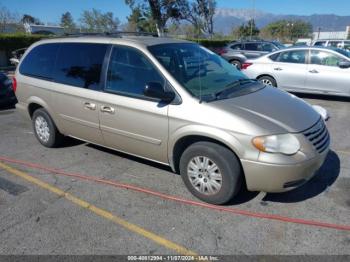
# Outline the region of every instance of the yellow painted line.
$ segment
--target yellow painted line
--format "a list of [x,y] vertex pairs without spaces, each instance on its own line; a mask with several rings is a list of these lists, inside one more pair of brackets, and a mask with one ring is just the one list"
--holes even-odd
[[1,168],[14,175],[22,178],[33,184],[34,184],[66,199],[77,205],[86,209],[96,214],[101,217],[105,218],[133,232],[151,240],[156,243],[171,250],[173,250],[180,254],[184,255],[188,255],[197,256],[196,253],[186,248],[168,240],[158,235],[140,227],[114,215],[107,211],[97,207],[81,199],[76,197],[69,193],[67,193],[60,189],[40,180],[12,167],[0,162],[0,168]]

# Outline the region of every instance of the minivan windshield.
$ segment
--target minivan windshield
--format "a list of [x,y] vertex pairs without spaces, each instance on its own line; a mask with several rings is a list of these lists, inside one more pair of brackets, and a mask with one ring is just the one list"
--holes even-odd
[[150,51],[156,58],[179,83],[194,96],[207,101],[221,99],[248,94],[264,87],[263,85],[257,83],[256,81],[247,79],[247,77],[224,59],[207,49],[197,44],[191,43],[172,43],[168,44],[161,44],[148,47]]

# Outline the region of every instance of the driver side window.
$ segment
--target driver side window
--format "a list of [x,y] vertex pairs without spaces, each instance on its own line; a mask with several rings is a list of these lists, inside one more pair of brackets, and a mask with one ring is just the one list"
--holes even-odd
[[165,80],[156,69],[154,65],[139,51],[133,48],[124,46],[114,46],[110,59],[107,74],[107,78],[105,90],[109,92],[139,97],[144,97],[144,89],[147,83],[152,82],[156,82],[161,83],[164,87]]

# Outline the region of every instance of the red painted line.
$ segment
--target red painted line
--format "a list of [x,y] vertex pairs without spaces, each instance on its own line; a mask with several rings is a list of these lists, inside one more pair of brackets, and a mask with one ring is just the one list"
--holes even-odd
[[107,180],[79,174],[69,173],[63,171],[58,169],[46,167],[39,164],[29,162],[0,156],[0,161],[2,161],[17,164],[28,167],[64,176],[78,178],[83,180],[92,181],[98,183],[131,190],[151,195],[168,200],[170,200],[189,205],[196,206],[219,211],[251,217],[258,218],[274,220],[283,222],[307,225],[333,229],[345,231],[350,231],[350,225],[344,225],[328,223],[318,221],[302,219],[263,213],[255,212],[233,208],[229,208],[186,199],[158,192],[151,190],[128,184],[120,183]]

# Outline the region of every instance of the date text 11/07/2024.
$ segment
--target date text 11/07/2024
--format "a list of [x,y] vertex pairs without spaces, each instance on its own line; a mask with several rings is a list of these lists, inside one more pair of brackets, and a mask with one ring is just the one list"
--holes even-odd
[[127,259],[129,261],[215,261],[219,260],[219,258],[215,256],[201,256],[199,255],[195,256],[191,256],[171,255],[164,255],[166,256],[160,255],[141,256],[143,255],[139,256],[128,256]]

